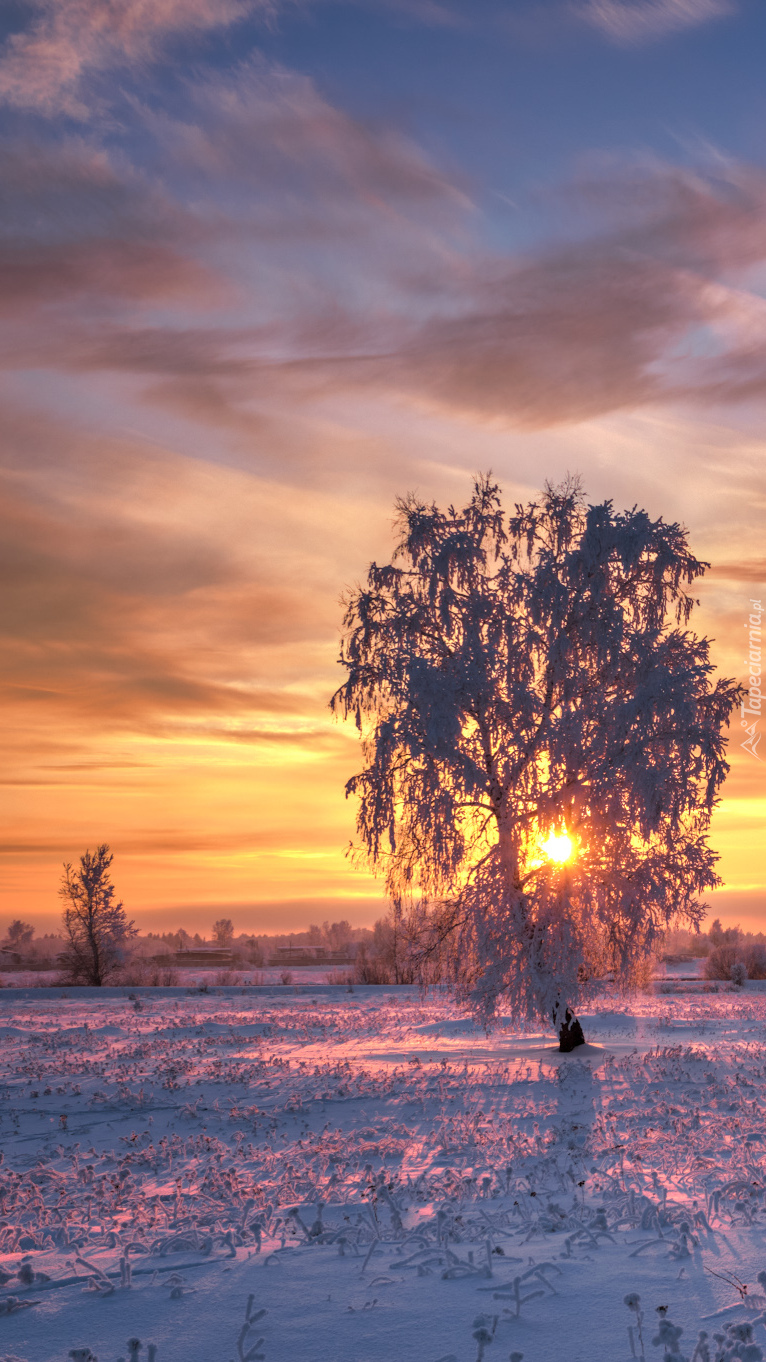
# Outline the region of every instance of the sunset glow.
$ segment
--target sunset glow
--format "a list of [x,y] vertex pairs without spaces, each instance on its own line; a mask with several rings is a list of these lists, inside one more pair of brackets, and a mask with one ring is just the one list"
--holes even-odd
[[564,864],[572,858],[573,852],[573,843],[565,829],[557,832],[552,829],[547,839],[541,846],[548,859],[558,864]]
[[[766,595],[762,510],[766,478],[766,158],[752,112],[761,105],[766,6],[713,3],[470,3],[460,0],[331,6],[218,0],[172,3],[19,0],[7,8],[0,38],[0,331],[0,517],[2,521],[3,838],[0,848],[0,934],[14,916],[54,929],[61,863],[108,841],[116,888],[139,927],[204,929],[222,911],[242,930],[289,930],[341,916],[369,925],[386,910],[382,884],[344,855],[355,834],[355,808],[343,788],[362,763],[356,729],[331,720],[344,591],[391,557],[393,500],[409,491],[441,504],[462,499],[471,472],[492,469],[509,508],[578,471],[588,498],[686,524],[693,551],[713,567],[691,590],[701,600],[691,625],[714,639],[712,657],[723,676],[747,677],[750,601]],[[709,896],[714,917],[766,929],[766,770],[735,715],[729,758],[732,770],[710,833],[726,888]]]

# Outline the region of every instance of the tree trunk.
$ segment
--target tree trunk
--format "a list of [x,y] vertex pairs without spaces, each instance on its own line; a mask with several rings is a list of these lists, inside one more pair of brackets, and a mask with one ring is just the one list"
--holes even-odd
[[559,1051],[565,1053],[572,1052],[576,1047],[585,1044],[585,1037],[579,1020],[572,1014],[571,1010],[567,1007],[564,1018],[559,1027]]

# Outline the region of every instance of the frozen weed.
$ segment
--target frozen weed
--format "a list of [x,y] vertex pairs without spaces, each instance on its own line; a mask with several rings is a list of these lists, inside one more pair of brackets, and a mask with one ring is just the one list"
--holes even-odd
[[474,1319],[472,1336],[478,1345],[478,1350],[476,1362],[482,1362],[486,1348],[493,1342],[499,1318],[498,1316],[479,1315]]
[[[119,1293],[177,1253],[208,1261],[261,1251],[272,1262],[289,1262],[296,1249],[326,1254],[338,1270],[375,1276],[384,1253],[390,1277],[423,1277],[424,1298],[441,1275],[498,1296],[513,1319],[554,1287],[560,1266],[531,1268],[527,1255],[562,1262],[637,1252],[648,1275],[674,1259],[678,1267],[733,1226],[743,1235],[766,1230],[766,1149],[761,1104],[766,1065],[762,1044],[766,997],[753,992],[665,998],[657,1044],[590,1069],[585,1063],[554,1071],[542,1060],[489,1058],[461,1058],[428,1059],[426,1038],[456,1014],[443,1000],[400,997],[291,996],[285,989],[278,1000],[193,993],[178,999],[144,997],[137,1012],[128,999],[8,1003],[0,1066],[5,1161],[0,1166],[0,1282],[17,1295],[3,1298],[2,1313],[28,1309],[37,1282],[36,1253],[55,1277],[69,1269],[94,1296]],[[766,1302],[729,1275],[732,1296],[754,1311]],[[631,1318],[636,1356],[661,1356],[638,1332],[638,1318]],[[721,1334],[730,1357],[763,1343]],[[694,1362],[716,1362],[718,1342],[702,1339]],[[697,1027],[695,1044],[677,1042],[673,1027]],[[34,1163],[23,1152],[27,1134],[36,1140]],[[675,1353],[692,1352],[681,1337]],[[57,1127],[68,1110],[69,1132]],[[261,1347],[248,1335],[245,1351]]]
[[[753,1341],[753,1323],[728,1323],[723,1333],[713,1334],[714,1354],[710,1354],[706,1335],[700,1334],[700,1339],[692,1362],[732,1362],[762,1362],[763,1356],[762,1349]],[[755,1322],[764,1323],[762,1318]]]
[[[143,1345],[140,1339],[133,1337],[127,1341],[128,1358],[121,1356],[117,1358],[117,1362],[140,1362],[140,1354],[143,1349]],[[146,1362],[156,1362],[157,1354],[157,1346],[150,1342],[147,1346],[147,1357]]]
[[[628,1327],[628,1331],[632,1357],[640,1359],[640,1362],[645,1362],[645,1355],[643,1333],[643,1312],[641,1308],[641,1297],[636,1293],[630,1293],[624,1297],[624,1304],[636,1315],[635,1338],[633,1325]],[[638,1352],[636,1348],[636,1337],[638,1342]]]
[[[753,1330],[756,1324],[766,1325],[766,1318],[762,1314],[752,1321],[727,1323],[722,1332],[716,1332],[711,1339],[707,1331],[701,1329],[690,1357],[681,1352],[682,1327],[674,1324],[668,1315],[668,1307],[663,1305],[656,1308],[658,1319],[657,1334],[651,1341],[654,1347],[663,1349],[662,1362],[763,1362],[763,1351],[753,1338]],[[624,1298],[624,1304],[636,1315],[636,1325],[628,1328],[632,1357],[639,1362],[646,1362],[643,1333],[643,1315],[639,1294],[631,1293]]]
[[[510,1284],[492,1291],[495,1300],[512,1299],[515,1307],[512,1313],[506,1306],[503,1313],[519,1319],[522,1305],[545,1294],[541,1284],[548,1288],[550,1294],[557,1294],[545,1273],[552,1271],[561,1274],[561,1269],[555,1264],[547,1262],[530,1267],[525,1273],[515,1276]],[[531,1291],[527,1289],[530,1285],[534,1287]],[[487,1291],[491,1288],[479,1288]]]
[[249,1335],[255,1333],[255,1326],[268,1312],[263,1308],[256,1310],[254,1306],[254,1297],[251,1293],[247,1300],[245,1314],[245,1320],[240,1330],[237,1340],[237,1353],[239,1362],[264,1362],[265,1354],[258,1350],[264,1342],[264,1337],[259,1337],[254,1341],[249,1339]]
[[0,1316],[5,1315],[11,1315],[40,1304],[39,1300],[23,1300],[11,1295],[0,1301]]

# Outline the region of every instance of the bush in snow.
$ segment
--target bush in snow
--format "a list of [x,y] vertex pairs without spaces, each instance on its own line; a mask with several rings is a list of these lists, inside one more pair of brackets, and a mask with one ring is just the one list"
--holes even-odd
[[730,978],[732,983],[736,986],[742,987],[748,979],[748,972],[745,963],[738,959],[732,966]]
[[753,942],[746,945],[742,954],[742,958],[747,971],[747,977],[751,979],[766,979],[766,945],[759,942]]
[[703,973],[705,978],[713,980],[723,980],[730,981],[732,977],[732,970],[739,960],[740,953],[736,945],[730,944],[724,944],[713,948],[706,959]]

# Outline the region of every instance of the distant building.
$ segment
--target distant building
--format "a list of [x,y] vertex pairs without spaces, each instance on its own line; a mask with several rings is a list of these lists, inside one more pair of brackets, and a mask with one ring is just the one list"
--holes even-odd
[[[230,949],[208,948],[203,947],[184,950],[176,953],[171,957],[174,964],[190,967],[201,967],[220,968],[231,967],[235,962],[233,953]],[[158,962],[168,960],[167,955],[154,957]]]

